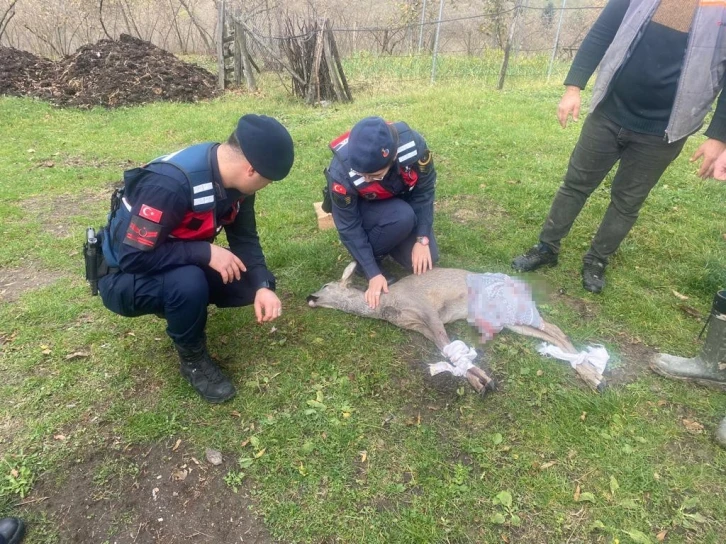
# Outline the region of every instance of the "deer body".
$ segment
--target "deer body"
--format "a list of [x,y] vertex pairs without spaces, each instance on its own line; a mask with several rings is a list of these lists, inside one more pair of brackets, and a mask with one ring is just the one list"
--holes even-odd
[[[390,286],[389,293],[381,295],[379,307],[372,309],[368,306],[361,290],[350,286],[350,280],[356,266],[355,261],[347,266],[340,281],[326,284],[319,290],[308,297],[308,304],[312,307],[322,307],[340,310],[344,312],[387,321],[401,328],[416,331],[435,343],[439,350],[452,343],[445,329],[444,324],[468,318],[468,296],[467,275],[471,273],[465,270],[436,267],[422,275],[410,275]],[[538,338],[559,347],[567,353],[578,353],[567,337],[556,325],[543,321],[541,329],[526,325],[506,325],[507,329],[522,335]],[[477,391],[484,392],[493,388],[494,383],[482,370],[475,366],[467,371],[467,379]],[[601,390],[604,385],[602,377],[590,363],[576,365],[576,372],[594,389]]]
[[435,343],[440,350],[450,342],[444,324],[467,318],[467,290],[466,277],[469,272],[459,269],[435,268],[420,276],[412,275],[405,277],[391,286],[388,294],[381,295],[380,304],[375,310],[368,307],[360,290],[349,286],[349,279],[354,267],[349,274],[347,268],[340,282],[327,284],[307,299],[310,307],[321,307],[337,309],[366,317],[385,320],[401,328],[416,331]]

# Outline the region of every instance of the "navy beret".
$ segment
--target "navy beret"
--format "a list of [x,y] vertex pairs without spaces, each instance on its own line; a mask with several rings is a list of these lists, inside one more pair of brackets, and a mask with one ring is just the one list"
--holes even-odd
[[394,129],[379,117],[367,117],[355,124],[350,133],[348,143],[349,148],[348,153],[349,161],[352,169],[360,173],[370,173],[379,171],[389,165],[396,156],[397,148],[397,138]]
[[292,138],[286,128],[277,120],[264,115],[248,114],[239,119],[235,133],[243,153],[253,168],[265,178],[275,181],[281,180],[287,176],[292,167],[294,160],[294,150]]

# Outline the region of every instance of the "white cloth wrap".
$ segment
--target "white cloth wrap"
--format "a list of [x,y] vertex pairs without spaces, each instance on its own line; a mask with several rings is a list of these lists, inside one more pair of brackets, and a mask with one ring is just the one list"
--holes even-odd
[[444,361],[429,365],[430,374],[433,376],[443,372],[448,372],[459,377],[465,377],[468,370],[475,366],[472,361],[477,357],[477,353],[475,349],[467,346],[462,340],[456,340],[442,348],[442,353],[450,362]]
[[609,354],[604,346],[598,344],[591,346],[587,346],[585,350],[575,354],[567,353],[560,348],[548,343],[544,342],[536,349],[542,356],[549,356],[561,360],[569,362],[573,369],[585,362],[589,362],[602,375],[609,360]]

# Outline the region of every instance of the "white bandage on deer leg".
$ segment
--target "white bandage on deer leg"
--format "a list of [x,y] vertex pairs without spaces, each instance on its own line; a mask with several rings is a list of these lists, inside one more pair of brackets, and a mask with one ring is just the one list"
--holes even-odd
[[457,340],[447,345],[442,349],[442,353],[450,362],[444,361],[429,365],[430,375],[433,376],[443,372],[448,372],[459,377],[465,377],[468,370],[475,366],[473,362],[477,355],[476,350],[467,346],[463,341]]
[[604,346],[597,344],[593,346],[587,346],[585,351],[574,354],[566,353],[560,348],[545,342],[540,345],[537,350],[541,355],[548,356],[561,360],[569,362],[573,369],[585,362],[589,362],[602,376],[610,356]]

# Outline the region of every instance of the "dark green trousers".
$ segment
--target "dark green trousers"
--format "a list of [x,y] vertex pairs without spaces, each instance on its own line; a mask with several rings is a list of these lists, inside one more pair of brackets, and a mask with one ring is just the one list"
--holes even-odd
[[618,160],[619,165],[612,183],[610,204],[587,253],[584,258],[585,263],[596,259],[606,263],[608,259],[618,248],[637,220],[639,212],[649,193],[671,162],[677,158],[683,148],[687,138],[669,144],[663,137],[633,132],[623,128],[601,114],[596,110],[585,119],[579,139],[571,156],[565,178],[556,195],[540,235],[540,241],[559,253],[561,240],[567,235],[590,194],[598,187]]

